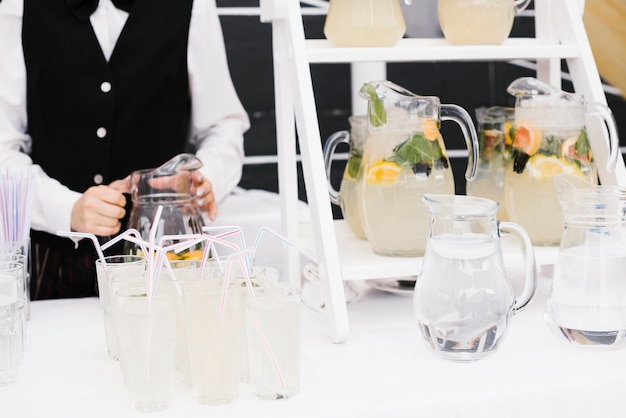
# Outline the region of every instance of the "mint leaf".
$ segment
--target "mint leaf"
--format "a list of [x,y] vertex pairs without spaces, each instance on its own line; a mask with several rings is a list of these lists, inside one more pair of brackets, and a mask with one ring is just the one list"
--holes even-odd
[[394,149],[395,153],[393,160],[401,166],[410,167],[419,162],[428,162],[431,166],[437,160],[444,156],[443,152],[437,140],[430,141],[422,134],[415,134],[410,139],[399,145]]
[[351,152],[350,156],[347,162],[347,172],[350,178],[357,178],[360,168],[362,157],[360,153],[355,152]]
[[580,132],[576,142],[575,141],[574,149],[576,153],[580,156],[587,156],[591,150],[590,147],[588,137],[586,132],[583,128]]
[[360,92],[368,96],[369,103],[368,110],[369,121],[373,127],[378,127],[384,125],[386,122],[386,111],[384,105],[382,101],[379,97],[374,87],[371,83],[365,83],[361,88]]

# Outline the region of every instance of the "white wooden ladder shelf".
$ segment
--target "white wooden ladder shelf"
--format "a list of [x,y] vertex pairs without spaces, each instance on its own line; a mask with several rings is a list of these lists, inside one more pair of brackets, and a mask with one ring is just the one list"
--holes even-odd
[[[300,3],[295,0],[260,0],[261,20],[272,24],[279,180],[283,218],[283,232],[298,245],[289,253],[288,274],[292,277],[300,277],[300,253],[317,262],[332,342],[344,342],[349,334],[348,314],[342,281],[409,276],[418,274],[422,258],[396,258],[379,256],[373,253],[368,243],[353,236],[342,219],[334,221],[328,194],[321,139],[309,65],[318,63],[469,61],[507,61],[521,59],[537,61],[537,78],[557,86],[561,85],[561,61],[566,61],[575,90],[590,100],[606,104],[606,99],[582,20],[584,2],[579,0],[535,0],[536,38],[511,38],[497,46],[451,46],[443,39],[403,39],[393,48],[335,48],[325,39],[305,39]],[[626,185],[626,169],[621,158],[614,173],[606,170],[607,141],[605,128],[599,120],[596,125],[590,124],[588,130],[602,183]],[[297,214],[297,160],[294,121],[297,130],[307,198],[311,211],[311,223],[299,224]],[[554,258],[555,250],[536,248],[537,263],[550,264]]]

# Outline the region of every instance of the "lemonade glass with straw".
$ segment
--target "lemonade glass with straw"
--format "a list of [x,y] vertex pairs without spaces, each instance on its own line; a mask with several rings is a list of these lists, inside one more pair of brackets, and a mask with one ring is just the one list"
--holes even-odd
[[[593,184],[598,184],[597,172],[585,125],[586,116],[595,115],[603,118],[607,126],[611,143],[610,151],[617,150],[617,135],[614,121],[607,107],[594,102],[595,112],[589,112],[588,107],[592,104],[585,101],[582,95],[565,92],[531,77],[525,77],[516,80],[509,85],[507,91],[516,97],[515,116],[511,135],[513,139],[510,159],[505,169],[505,199],[507,211],[511,221],[520,224],[528,233],[534,245],[557,245],[560,241],[563,228],[563,217],[553,179],[555,175],[567,174],[580,177]],[[608,160],[610,165],[614,166],[617,154],[613,153]]]
[[438,97],[419,96],[389,81],[376,81],[363,84],[360,96],[368,100],[368,137],[365,143],[362,165],[363,177],[361,184],[364,230],[374,252],[386,256],[420,256],[424,254],[429,231],[429,215],[420,197],[427,193],[441,193],[454,194],[454,179],[439,127],[442,120],[453,120],[460,126],[470,152],[466,178],[474,178],[478,151],[476,132],[471,118],[467,112],[457,105],[441,104]]

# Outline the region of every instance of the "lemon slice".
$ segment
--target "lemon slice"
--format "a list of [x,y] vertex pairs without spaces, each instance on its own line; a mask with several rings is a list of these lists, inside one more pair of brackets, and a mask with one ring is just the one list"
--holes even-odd
[[397,163],[382,160],[377,162],[368,169],[366,177],[366,183],[373,185],[382,185],[395,183],[401,171],[401,167]]
[[569,174],[581,176],[583,175],[579,167],[575,164],[567,161],[567,160],[553,156],[536,155],[529,160],[527,167],[531,169],[531,174],[534,178],[544,180],[560,174]]

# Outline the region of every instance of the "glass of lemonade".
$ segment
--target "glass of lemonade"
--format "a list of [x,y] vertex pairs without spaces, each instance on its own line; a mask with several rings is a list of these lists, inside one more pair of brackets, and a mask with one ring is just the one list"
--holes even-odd
[[[553,178],[561,173],[580,177],[592,184],[598,184],[597,172],[585,125],[587,113],[587,104],[582,95],[562,91],[533,78],[525,77],[514,81],[507,89],[509,93],[516,96],[515,118],[512,134],[513,141],[510,159],[507,164],[505,172],[505,198],[507,211],[511,220],[521,225],[528,233],[534,245],[558,245],[563,231],[563,216]],[[611,115],[601,114],[605,119],[609,132],[617,132]],[[613,144],[608,149],[615,148],[616,135],[611,135],[610,139]]]
[[301,295],[299,289],[281,286],[269,286],[255,289],[255,301],[249,298],[245,300],[245,323],[249,373],[254,395],[262,399],[282,399],[291,397],[299,392],[300,372],[300,317]]
[[481,107],[476,109],[476,115],[478,127],[477,131],[479,144],[479,160],[475,179],[466,183],[466,195],[487,198],[499,203],[497,216],[500,221],[508,221],[506,210],[504,190],[504,175],[506,162],[509,155],[512,142],[512,138],[510,134],[514,117],[514,108],[495,106],[493,107]]
[[116,324],[122,368],[133,409],[146,412],[164,410],[168,405],[172,394],[174,363],[175,331],[174,304],[173,299],[167,293],[148,297],[146,283],[135,285],[129,285],[119,289],[115,294],[118,319]]
[[531,0],[438,0],[438,15],[440,25],[446,39],[453,44],[459,45],[478,44],[489,44],[498,45],[508,38],[512,28],[515,15],[525,9]]
[[[439,193],[454,194],[455,189],[453,175],[445,150],[444,142],[439,130],[441,120],[455,120],[461,127],[472,156],[478,151],[476,132],[470,116],[461,108],[455,105],[442,105],[437,97],[418,96],[403,88],[387,81],[378,81],[365,84],[361,90],[361,96],[369,100],[368,120],[369,124],[362,163],[363,179],[361,183],[364,230],[374,252],[386,256],[420,256],[424,254],[429,230],[429,215],[420,197],[427,193]],[[473,178],[476,168],[476,158],[471,158],[467,176]]]

